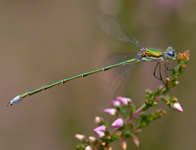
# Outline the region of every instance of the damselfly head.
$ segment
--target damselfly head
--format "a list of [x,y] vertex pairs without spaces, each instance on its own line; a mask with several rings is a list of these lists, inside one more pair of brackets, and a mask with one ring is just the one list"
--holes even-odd
[[168,47],[166,50],[165,54],[165,58],[172,60],[175,60],[176,59],[176,55],[175,50],[173,47]]

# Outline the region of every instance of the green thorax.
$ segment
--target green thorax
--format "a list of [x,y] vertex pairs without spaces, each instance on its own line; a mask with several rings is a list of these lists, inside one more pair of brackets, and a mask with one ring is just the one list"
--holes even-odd
[[154,57],[159,58],[163,56],[163,52],[160,50],[155,49],[151,48],[146,48],[146,52],[145,57]]

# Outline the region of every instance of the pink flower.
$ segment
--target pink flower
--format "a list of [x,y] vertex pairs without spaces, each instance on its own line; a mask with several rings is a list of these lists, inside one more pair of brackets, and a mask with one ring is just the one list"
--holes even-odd
[[122,118],[119,118],[113,122],[111,126],[113,127],[117,127],[118,128],[123,126],[123,122],[124,123]]
[[92,146],[88,146],[84,149],[87,150],[93,150]]
[[100,126],[94,129],[94,131],[97,135],[98,136],[101,138],[104,136],[105,136],[104,130],[105,132],[106,128],[103,124],[102,126]]
[[117,97],[117,99],[120,103],[124,105],[128,105],[128,102],[131,102],[131,99],[124,97]]
[[117,107],[121,106],[120,105],[120,102],[116,100],[111,100],[110,102],[112,106]]
[[180,112],[183,112],[183,110],[181,106],[178,102],[174,103],[173,102],[172,108]]
[[97,138],[93,136],[89,136],[89,141],[93,143],[97,141]]
[[105,131],[106,130],[106,126],[102,125],[100,127],[99,125],[96,129],[101,131]]
[[96,116],[95,119],[94,123],[95,122],[97,124],[101,123],[101,119],[102,120],[100,117]]
[[137,136],[133,134],[132,135],[133,141],[137,147],[138,145],[139,147],[139,141]]
[[127,149],[127,142],[123,140],[121,144],[122,149],[125,150]]
[[101,138],[105,136],[105,133],[102,131],[95,129],[94,128],[94,132],[98,135],[97,136]]
[[113,116],[116,115],[117,111],[116,109],[112,108],[106,108],[108,109],[104,109],[104,112],[108,114]]
[[86,139],[86,137],[85,136],[80,134],[76,134],[75,137],[76,138],[81,141],[85,141]]

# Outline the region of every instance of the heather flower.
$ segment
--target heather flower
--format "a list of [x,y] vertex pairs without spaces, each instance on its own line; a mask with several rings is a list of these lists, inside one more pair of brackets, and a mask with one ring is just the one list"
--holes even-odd
[[94,128],[94,132],[98,135],[97,136],[101,138],[105,136],[105,133],[102,131],[95,129]]
[[104,130],[105,132],[106,128],[103,124],[102,126],[100,126],[94,129],[94,131],[97,135],[97,136],[101,138],[105,136]]
[[84,149],[87,150],[93,150],[92,146],[88,146]]
[[85,141],[86,140],[86,136],[80,134],[76,134],[75,137],[76,138],[81,141]]
[[101,123],[101,119],[102,120],[100,117],[96,116],[95,119],[94,123],[95,122],[97,124]]
[[117,127],[118,128],[123,126],[123,122],[124,123],[122,118],[119,118],[117,119],[113,122],[111,126],[113,127]]
[[102,125],[96,128],[96,129],[100,131],[105,131],[106,130],[106,126]]
[[112,150],[112,147],[111,146],[107,146],[106,149],[107,150]]
[[[74,136],[81,141],[81,144],[77,146],[77,150],[85,149],[86,150],[94,150],[103,149],[112,150],[111,143],[116,140],[120,140],[121,142],[120,146],[121,146],[123,150],[127,150],[127,144],[125,140],[128,138],[132,138],[133,141],[136,146],[139,146],[139,140],[136,135],[140,133],[143,129],[153,121],[165,115],[165,111],[161,109],[155,111],[151,113],[146,112],[149,108],[157,106],[158,102],[163,101],[167,104],[172,108],[180,112],[183,112],[183,110],[179,103],[177,98],[173,96],[169,96],[165,95],[170,91],[170,89],[174,87],[179,83],[177,80],[179,75],[181,75],[184,71],[187,63],[189,59],[189,51],[187,51],[178,55],[178,64],[173,70],[172,75],[165,80],[164,85],[158,86],[157,90],[153,91],[149,89],[146,90],[145,102],[138,108],[134,105],[130,98],[122,97],[117,97],[116,100],[111,100],[111,104],[114,108],[107,108],[102,111],[113,116],[115,121],[110,125],[114,128],[111,129],[107,126],[108,124],[103,118],[99,117],[95,117],[95,123],[99,125],[94,131],[97,137],[91,136],[90,135],[88,139],[83,135],[78,134]],[[137,122],[134,120],[137,119]]]
[[137,147],[138,145],[139,147],[139,140],[137,136],[133,134],[132,135],[133,141]]
[[166,82],[169,83],[170,81],[170,79],[168,78],[166,78]]
[[173,102],[172,108],[180,112],[183,112],[183,110],[181,106],[178,102],[174,103]]
[[123,140],[121,144],[122,149],[125,150],[127,149],[127,142]]
[[106,108],[108,109],[104,109],[104,112],[108,114],[113,116],[116,115],[117,111],[116,109],[112,108]]
[[97,138],[93,136],[89,136],[89,141],[93,143],[97,141]]
[[117,107],[121,106],[120,105],[120,102],[116,100],[111,100],[110,102],[112,106]]
[[128,102],[131,102],[131,99],[124,97],[117,97],[117,99],[120,103],[124,105],[128,105]]

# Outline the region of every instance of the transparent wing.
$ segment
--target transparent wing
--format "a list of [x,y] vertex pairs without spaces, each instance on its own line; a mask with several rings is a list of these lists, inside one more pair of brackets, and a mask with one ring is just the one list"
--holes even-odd
[[125,66],[120,66],[115,69],[118,69],[113,71],[117,71],[113,74],[117,74],[106,87],[105,87],[103,92],[100,98],[98,106],[99,106],[99,108],[103,109],[107,104],[106,105],[107,101],[108,101],[116,97],[120,92],[123,86],[126,82],[126,81],[134,67],[135,67],[136,61],[135,61],[130,64],[131,65]]
[[107,33],[115,38],[119,40],[127,43],[131,43],[133,44],[140,50],[142,47],[136,39],[130,34],[128,30],[119,19],[113,16],[105,14],[101,14],[103,15],[100,15],[99,22],[102,29]]
[[[120,52],[112,54],[111,54],[107,56],[103,63],[105,63],[102,65],[107,66],[112,65],[117,63],[122,62],[129,59],[133,58],[137,58],[138,57],[137,53],[127,53]],[[118,68],[115,70],[120,70]],[[123,67],[118,67],[120,68],[121,68]],[[116,69],[112,69],[114,70]]]

